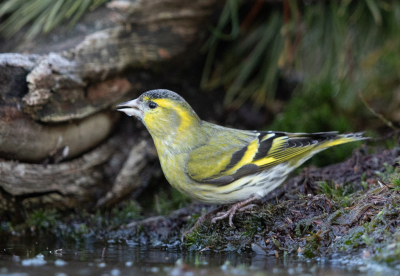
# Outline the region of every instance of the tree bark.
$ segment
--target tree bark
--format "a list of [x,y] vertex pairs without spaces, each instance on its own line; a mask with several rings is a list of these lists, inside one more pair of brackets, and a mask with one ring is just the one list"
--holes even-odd
[[[150,165],[156,157],[151,147],[148,147],[149,141],[143,140],[130,151],[141,164],[128,173],[123,168],[129,167],[130,162],[124,165],[126,159],[130,160],[133,156],[122,153],[116,146],[125,140],[117,134],[100,146],[78,158],[58,164],[30,164],[13,161],[0,161],[0,214],[6,210],[9,214],[19,213],[43,207],[57,207],[61,209],[76,208],[84,208],[92,211],[95,206],[103,206],[106,201],[98,201],[100,195],[105,194],[105,187],[110,187],[113,177],[107,174],[107,171],[115,171],[116,177],[116,183],[108,194],[116,194],[115,198],[105,197],[115,203],[122,198],[129,196],[131,192],[142,185],[146,185],[155,168]],[[126,186],[124,190],[117,188],[124,185]],[[137,185],[129,185],[134,182]]]
[[111,206],[144,185],[150,179],[142,176],[154,157],[152,146],[143,143],[137,131],[130,137],[121,135],[119,143],[129,145],[124,160],[113,173],[105,179],[99,176],[109,160],[121,155],[121,151],[113,151],[109,146],[109,139],[118,123],[118,115],[112,109],[115,104],[142,92],[140,84],[134,82],[132,76],[143,71],[161,72],[166,64],[181,64],[192,56],[185,56],[195,44],[206,19],[212,14],[217,0],[157,0],[133,1],[112,1],[107,5],[87,14],[71,31],[66,23],[45,36],[41,36],[31,41],[23,41],[23,30],[11,40],[0,42],[0,52],[15,52],[11,54],[0,54],[0,196],[8,202],[22,202],[18,198],[22,198],[26,202],[33,198],[38,202],[56,203],[68,199],[64,206],[79,207],[90,201],[99,206]]

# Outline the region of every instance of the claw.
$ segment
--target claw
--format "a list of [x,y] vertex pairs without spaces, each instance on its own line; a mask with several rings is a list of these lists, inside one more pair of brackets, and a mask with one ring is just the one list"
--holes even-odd
[[213,224],[222,219],[229,217],[229,223],[230,227],[234,228],[233,219],[234,215],[238,212],[242,212],[242,211],[250,209],[258,205],[254,204],[252,204],[246,205],[249,203],[259,198],[258,196],[254,196],[244,201],[234,204],[229,210],[224,212],[219,212],[222,210],[222,206],[200,217],[195,224],[191,229],[183,233],[181,238],[182,242],[183,240],[186,236],[194,231],[203,223],[209,219],[212,215],[216,214],[214,218],[212,218],[211,223]]
[[231,211],[231,209],[225,212],[221,212],[217,214],[217,216],[212,219],[211,222],[212,223],[214,224],[215,223],[219,220],[221,220],[229,216]]

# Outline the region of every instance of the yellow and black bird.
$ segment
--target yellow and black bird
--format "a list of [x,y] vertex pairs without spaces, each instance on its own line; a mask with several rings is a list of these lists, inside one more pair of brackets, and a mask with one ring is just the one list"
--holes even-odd
[[231,209],[214,217],[212,222],[229,217],[229,224],[233,226],[232,219],[236,211],[245,208],[247,204],[256,199],[263,197],[282,183],[289,173],[317,153],[329,147],[353,141],[363,140],[362,133],[346,134],[337,134],[337,132],[303,133],[291,133],[272,131],[251,131],[228,128],[203,121],[199,118],[189,104],[180,96],[174,92],[160,89],[146,92],[136,99],[117,105],[118,110],[135,117],[142,121],[150,133],[156,146],[162,168],[166,178],[173,187],[188,196],[202,202],[213,204],[225,204],[234,203]]

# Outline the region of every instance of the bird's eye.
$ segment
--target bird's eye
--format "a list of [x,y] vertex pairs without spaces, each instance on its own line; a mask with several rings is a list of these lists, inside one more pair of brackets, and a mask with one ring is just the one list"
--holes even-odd
[[153,102],[149,102],[149,108],[153,109],[157,107],[157,104]]

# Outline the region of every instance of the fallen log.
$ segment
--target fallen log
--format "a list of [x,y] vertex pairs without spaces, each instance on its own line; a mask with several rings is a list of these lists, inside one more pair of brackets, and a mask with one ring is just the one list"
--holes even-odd
[[[137,145],[127,154],[116,146],[127,139],[117,135],[93,150],[75,159],[57,164],[36,164],[22,163],[15,161],[0,161],[0,213],[7,211],[9,215],[13,213],[20,213],[38,208],[47,207],[63,209],[76,208],[91,210],[97,205],[103,205],[104,201],[98,201],[100,197],[117,202],[122,198],[130,196],[132,192],[140,187],[145,186],[156,168],[151,165],[156,158],[153,148],[148,146],[148,141],[144,140]],[[140,165],[128,173],[123,168],[127,168],[131,162],[124,162],[133,159],[140,160]],[[115,179],[116,185],[112,185],[106,182]],[[111,191],[105,196],[106,190],[111,186]],[[107,197],[110,193],[117,196]],[[122,186],[126,189],[117,189]]]
[[[143,71],[156,73],[173,64],[180,66],[196,55],[186,55],[199,47],[196,42],[206,19],[210,17],[217,0],[197,0],[191,1],[163,0],[133,1],[112,1],[107,5],[86,14],[72,30],[68,29],[68,22],[58,27],[49,34],[30,41],[23,41],[24,29],[10,40],[0,42],[0,78],[0,203],[0,211],[39,208],[43,206],[71,208],[102,206],[109,207],[126,197],[137,196],[140,190],[149,180],[154,166],[150,165],[154,158],[152,146],[143,147],[145,141],[135,130],[126,136],[123,131],[113,134],[118,125],[118,116],[112,109],[115,104],[127,98],[132,98],[143,91],[142,83],[136,82],[137,78]],[[115,145],[115,138],[121,146],[127,144],[125,151]]]
[[28,162],[39,162],[43,161],[47,158],[52,157],[59,151],[64,151],[63,159],[72,159],[103,142],[114,128],[119,116],[114,112],[101,112],[80,120],[54,125],[44,125],[31,120],[27,115],[20,112],[14,107],[3,107],[2,110],[5,113],[0,121],[0,156],[7,159]]

